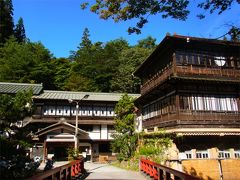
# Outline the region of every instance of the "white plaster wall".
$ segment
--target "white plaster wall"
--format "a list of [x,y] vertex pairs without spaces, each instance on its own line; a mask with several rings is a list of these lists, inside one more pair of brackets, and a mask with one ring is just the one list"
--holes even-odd
[[58,106],[57,109],[56,115],[63,115],[63,107],[62,106]]
[[89,132],[89,136],[90,138],[95,140],[100,139],[100,132]]
[[70,116],[70,107],[68,106],[64,106],[64,108],[63,115],[68,116]]
[[101,139],[107,139],[108,137],[107,129],[107,125],[101,125]]
[[[48,113],[48,115],[55,115],[55,107],[53,106],[49,106]],[[52,109],[52,113],[51,111]]]

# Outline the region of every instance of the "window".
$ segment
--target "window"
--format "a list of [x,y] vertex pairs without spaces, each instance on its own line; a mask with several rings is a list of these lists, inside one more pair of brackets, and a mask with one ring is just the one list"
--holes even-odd
[[216,56],[215,58],[214,56],[214,61],[217,66],[224,66],[226,63],[226,58],[221,56]]
[[224,111],[222,112],[231,111],[238,111],[237,99],[232,97],[230,97],[224,96],[226,97],[219,96],[215,96],[201,95],[195,94],[191,96],[180,96],[180,108],[183,109],[188,109],[200,111]]
[[208,152],[206,151],[197,151],[196,154],[196,158],[201,159],[208,159]]
[[230,157],[230,152],[228,151],[219,151],[218,153],[218,157],[224,159],[229,159]]
[[45,105],[43,113],[44,115],[48,115],[48,107],[46,106]]
[[185,152],[187,159],[192,159],[192,151],[185,151]]
[[235,158],[240,159],[240,150],[238,150],[234,152],[234,154]]
[[56,115],[63,115],[63,108],[64,110],[63,106],[57,106]]

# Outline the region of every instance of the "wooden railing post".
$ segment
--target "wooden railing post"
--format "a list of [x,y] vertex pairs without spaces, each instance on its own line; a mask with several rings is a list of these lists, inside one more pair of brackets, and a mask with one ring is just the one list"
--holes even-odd
[[74,163],[71,167],[71,177],[75,177],[75,165]]

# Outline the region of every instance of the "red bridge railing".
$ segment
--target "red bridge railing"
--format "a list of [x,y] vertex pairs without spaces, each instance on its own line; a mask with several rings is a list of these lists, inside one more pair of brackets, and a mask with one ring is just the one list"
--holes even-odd
[[190,175],[173,169],[162,165],[158,164],[146,159],[142,158],[140,160],[140,170],[142,171],[152,179],[157,180],[199,180],[199,178]]
[[66,164],[62,166],[57,167],[53,169],[45,171],[43,173],[36,175],[33,176],[28,179],[29,180],[54,180],[52,179],[61,180],[69,180],[73,178],[78,177],[79,175],[84,173],[84,163],[83,159],[79,160],[75,160]]

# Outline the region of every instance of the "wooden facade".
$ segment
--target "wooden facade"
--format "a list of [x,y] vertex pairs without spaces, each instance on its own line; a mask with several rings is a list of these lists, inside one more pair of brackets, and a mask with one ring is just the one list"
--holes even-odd
[[199,166],[199,162],[208,162],[215,163],[213,167],[219,167],[220,162],[229,163],[233,161],[239,164],[240,158],[240,53],[240,42],[234,42],[182,36],[175,35],[173,36],[166,36],[163,40],[152,53],[135,72],[136,76],[140,77],[141,81],[141,95],[135,102],[139,110],[139,114],[137,118],[139,126],[139,131],[143,130],[148,133],[157,132],[160,128],[172,135],[173,145],[166,151],[166,165],[175,169],[189,173],[189,169],[194,170],[194,175],[206,179],[215,179],[223,175],[225,179],[237,179],[236,170],[230,164],[223,169],[218,169],[214,173],[209,171],[210,167],[206,164]]
[[240,128],[240,42],[233,42],[213,40],[180,36],[166,36],[165,38],[156,49],[135,73],[142,81],[141,92],[141,96],[136,102],[142,111],[143,128],[151,130],[155,127],[168,129],[185,128]]
[[[27,126],[33,132],[36,145],[33,149],[33,156],[39,156],[45,159],[53,156],[57,159],[62,160],[67,158],[67,148],[73,148],[76,138],[75,133],[76,117],[78,114],[78,130],[79,132],[77,141],[79,146],[78,148],[81,154],[88,160],[98,160],[103,156],[108,158],[106,159],[111,159],[113,155],[110,148],[110,143],[113,139],[111,135],[115,132],[113,126],[115,114],[114,109],[117,102],[121,98],[122,94],[116,93],[71,92],[65,91],[43,91],[43,93],[32,97],[35,105],[34,111],[31,117],[27,117],[23,122],[23,126]],[[73,103],[69,103],[69,99],[73,99]],[[76,102],[78,102],[78,113],[76,107]],[[89,98],[83,99],[83,98],[87,94]],[[135,94],[131,95],[138,97],[139,95]]]

